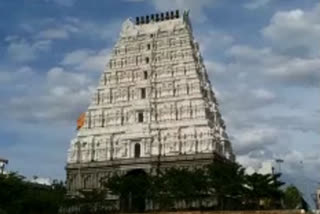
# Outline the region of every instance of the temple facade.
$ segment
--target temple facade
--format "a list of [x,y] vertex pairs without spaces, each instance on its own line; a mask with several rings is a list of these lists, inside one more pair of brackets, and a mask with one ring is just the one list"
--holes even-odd
[[142,169],[152,174],[157,168],[176,167],[198,167],[211,162],[216,159],[234,161],[235,157],[229,140],[225,130],[225,125],[218,108],[218,104],[199,50],[199,46],[193,37],[191,25],[187,11],[181,16],[178,11],[142,16],[134,20],[128,19],[123,23],[121,32],[103,72],[90,105],[84,115],[83,125],[79,128],[77,135],[71,142],[69,150],[66,169],[67,173],[67,184],[69,193],[75,193],[79,190],[101,188],[101,180],[106,179],[114,173],[126,173],[131,170]]

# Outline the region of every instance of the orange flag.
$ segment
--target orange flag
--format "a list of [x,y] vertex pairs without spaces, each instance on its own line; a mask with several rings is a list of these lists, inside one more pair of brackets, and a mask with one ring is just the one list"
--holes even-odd
[[84,125],[85,121],[85,113],[83,113],[78,117],[77,122],[77,130],[78,130]]

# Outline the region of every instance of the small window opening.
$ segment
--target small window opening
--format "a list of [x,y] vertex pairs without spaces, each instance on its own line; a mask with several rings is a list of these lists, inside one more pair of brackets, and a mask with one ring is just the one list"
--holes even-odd
[[144,99],[146,98],[146,89],[145,88],[141,88],[141,98]]
[[149,44],[147,44],[147,50],[150,50],[151,49],[151,45]]
[[134,147],[134,156],[135,158],[139,158],[141,153],[141,147],[139,143],[136,143]]
[[138,115],[138,121],[139,123],[143,123],[144,119],[143,112],[139,112]]
[[149,62],[149,57],[146,57],[145,60],[148,65]]
[[144,79],[148,79],[148,72],[146,71],[144,71]]
[[124,116],[121,116],[121,125],[124,125]]

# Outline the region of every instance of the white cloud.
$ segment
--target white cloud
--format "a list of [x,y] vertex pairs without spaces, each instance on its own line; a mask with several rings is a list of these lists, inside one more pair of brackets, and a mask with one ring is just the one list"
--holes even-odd
[[237,155],[236,158],[237,162],[239,162],[242,166],[247,167],[251,167],[256,170],[257,169],[261,167],[261,159],[256,158],[252,158],[247,155]]
[[[304,86],[318,87],[320,80],[320,72],[318,72],[320,68],[320,57],[318,58],[295,57],[282,54],[275,52],[271,47],[263,48],[256,48],[240,45],[235,45],[226,51],[227,56],[231,58],[231,62],[226,65],[227,69],[227,72],[239,73],[241,71],[254,75],[260,74],[264,75],[264,81],[268,80],[271,84],[278,83],[282,83],[288,86],[292,85],[306,87]],[[263,78],[263,75],[258,78]]]
[[121,26],[121,21],[119,20],[114,20],[106,24],[100,24],[89,22],[80,22],[79,27],[81,33],[84,34],[91,36],[96,39],[98,39],[96,38],[104,40],[111,39],[116,39],[116,37],[120,29],[119,26]]
[[[34,20],[24,23],[20,25],[20,29],[26,34],[26,38],[30,38],[34,41],[29,41],[22,39],[18,36],[14,35],[8,35],[5,39],[6,42],[10,44],[23,46],[22,48],[26,50],[31,48],[28,46],[36,45],[39,43],[43,43],[45,42],[50,43],[55,40],[79,39],[92,40],[100,42],[103,41],[105,43],[109,41],[113,42],[115,40],[118,33],[120,29],[121,24],[121,20],[111,20],[108,22],[104,22],[100,23],[96,21],[91,21],[68,16],[60,19],[58,18],[47,18],[39,20]],[[24,57],[32,60],[36,58],[33,54],[23,54]]]
[[265,89],[255,89],[257,90],[253,90],[252,93],[257,99],[260,99],[268,101],[273,100],[276,98],[275,94],[270,91],[269,91]]
[[76,0],[44,0],[45,2],[54,3],[55,3],[62,6],[69,7],[73,6],[75,4]]
[[81,49],[83,50],[76,50],[70,53],[66,54],[62,62],[63,65],[74,65],[79,64],[87,58],[92,54],[93,54],[93,51],[89,50]]
[[184,10],[188,10],[189,8],[191,12],[190,14],[193,19],[199,22],[203,22],[207,20],[207,17],[205,13],[205,9],[209,8],[214,6],[215,2],[215,0],[196,0],[198,1],[192,0],[152,0],[152,2],[156,10],[163,12],[164,11],[172,10],[172,8],[177,9]]
[[11,35],[7,36],[4,40],[6,42],[11,42],[19,39],[20,38],[16,35]]
[[272,18],[269,25],[262,29],[263,36],[272,42],[276,48],[289,54],[305,55],[316,56],[320,56],[320,46],[319,42],[320,34],[320,3],[315,8],[309,11],[298,9],[288,11],[284,11],[276,12]]
[[[0,76],[0,81],[3,86],[13,85],[18,86],[25,83],[25,79],[28,79],[28,84],[33,87],[24,87],[24,90],[18,91],[4,102],[0,106],[1,111],[7,113],[4,115],[11,115],[13,120],[24,121],[43,122],[47,121],[58,122],[67,122],[74,121],[81,112],[85,111],[90,101],[90,97],[97,82],[97,79],[104,70],[104,66],[107,61],[107,55],[109,51],[105,49],[99,51],[93,50],[82,49],[66,54],[59,67],[54,67],[45,72],[35,72],[31,67],[25,66],[15,70],[7,70],[1,69]],[[42,47],[41,42],[34,47]]]
[[28,66],[23,66],[15,71],[3,69],[1,69],[0,76],[0,83],[3,85],[8,85],[13,83],[22,82],[26,79],[32,78],[34,75],[34,71]]
[[[211,78],[212,75],[210,74],[215,73],[225,73],[227,68],[226,67],[224,64],[217,61],[205,61],[205,65],[207,69],[208,73]],[[213,76],[212,78],[214,78]]]
[[120,25],[121,27],[122,20],[115,19],[108,22],[104,22],[102,23],[96,22],[80,19],[76,17],[67,17],[63,19],[63,24],[59,25],[55,25],[54,27],[50,26],[49,27],[60,31],[64,31],[71,37],[72,33],[74,36],[81,37],[85,37],[96,40],[101,40],[105,41],[110,40],[115,40],[120,30]]
[[219,101],[223,104],[223,107],[228,113],[233,112],[237,112],[243,114],[246,112],[251,112],[263,108],[269,107],[273,104],[279,102],[279,98],[275,94],[269,90],[265,88],[249,88],[248,85],[237,83],[239,84],[230,89],[226,88],[221,92],[221,96]]
[[269,4],[272,0],[248,0],[251,2],[248,2],[245,4],[244,5],[245,8],[248,9],[252,10],[260,8],[265,6]]
[[36,177],[33,177],[30,181],[30,182],[44,185],[48,185],[48,186],[52,184],[52,180],[49,178],[43,178],[35,176]]
[[266,175],[264,174],[272,174],[273,172],[274,165],[273,162],[269,161],[264,161],[266,162],[262,162],[262,166],[258,171],[258,173]]
[[71,66],[75,68],[77,70],[89,72],[94,71],[98,72],[102,72],[108,60],[109,49],[106,49],[98,51],[83,49],[79,49],[81,50],[76,50],[67,54],[64,58],[61,63],[62,65]]
[[23,39],[16,39],[14,40],[10,40],[7,49],[8,56],[15,61],[20,62],[25,62],[32,61],[38,58],[38,57],[40,53],[48,51],[51,47],[51,41],[49,40],[40,40],[33,43],[27,41]]
[[203,32],[197,33],[196,37],[199,42],[201,51],[202,53],[210,55],[221,51],[230,46],[234,42],[234,38],[230,35],[222,31],[216,30],[207,30],[207,29]]
[[[314,169],[320,166],[320,159],[318,155],[314,152],[304,152],[298,151],[292,148],[290,151],[277,151],[271,154],[271,156],[267,158],[253,156],[245,154],[237,156],[237,160],[243,165],[247,167],[250,166],[254,168],[255,170],[262,169],[264,163],[272,164],[276,172],[279,172],[279,165],[274,161],[277,159],[283,160],[283,162],[280,167],[281,167],[281,171],[289,175],[294,175],[301,179],[301,175],[309,175],[313,174]],[[314,178],[315,181],[318,178]],[[266,167],[269,168],[271,167]]]
[[[91,94],[93,91],[93,86],[96,81],[95,78],[86,74],[67,71],[63,68],[59,67],[53,67],[42,78],[34,79],[35,80],[30,79],[29,84],[36,85],[36,87],[11,97],[4,104],[0,106],[1,111],[6,113],[6,115],[11,115],[12,119],[23,121],[29,121],[44,122],[48,121],[55,122],[67,122],[74,121],[81,112],[85,110],[89,103]],[[24,80],[20,79],[16,79],[16,82],[12,82],[13,84],[17,84]]]
[[51,87],[62,86],[68,86],[68,88],[74,87],[78,88],[77,89],[81,87],[85,87],[90,83],[90,79],[85,74],[70,72],[65,71],[63,68],[59,67],[53,67],[55,68],[51,68],[47,73],[47,82]]
[[267,74],[271,76],[275,79],[277,78],[281,80],[283,80],[287,82],[296,83],[303,85],[312,86],[318,86],[319,88],[320,74],[320,58],[312,59],[308,59],[294,58],[286,61],[281,64],[275,65],[265,69],[266,74]]
[[250,65],[255,65],[258,63],[265,65],[278,64],[288,59],[288,57],[273,53],[273,52],[271,47],[257,48],[252,47],[244,45],[235,45],[230,48],[226,50],[226,54],[234,59],[235,60],[233,61],[244,62]]
[[239,155],[243,155],[248,154],[251,152],[258,151],[262,151],[269,146],[270,146],[277,143],[278,139],[277,138],[278,133],[275,129],[269,128],[261,128],[257,129],[242,130],[239,132],[234,134],[234,138],[236,139],[236,142],[234,142],[234,146],[235,152]]
[[62,29],[55,28],[57,29],[49,29],[39,32],[40,33],[36,36],[43,39],[67,39],[69,38],[69,34],[66,30]]
[[123,0],[121,1],[128,2],[144,2],[146,0]]

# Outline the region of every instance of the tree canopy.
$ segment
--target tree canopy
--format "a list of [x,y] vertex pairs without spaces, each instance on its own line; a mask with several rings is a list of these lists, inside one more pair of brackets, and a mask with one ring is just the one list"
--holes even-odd
[[243,167],[237,163],[223,162],[215,162],[205,167],[185,168],[187,167],[173,168],[169,168],[157,170],[155,174],[149,174],[142,170],[133,170],[123,175],[116,174],[101,181],[104,188],[87,191],[80,191],[78,196],[71,198],[65,198],[66,191],[64,183],[56,181],[50,186],[31,183],[26,181],[24,177],[16,173],[12,173],[7,175],[0,175],[0,214],[16,214],[20,213],[31,214],[44,213],[49,214],[58,213],[59,209],[65,210],[72,213],[107,213],[116,209],[115,204],[107,200],[107,195],[117,196],[120,200],[121,211],[135,211],[139,212],[145,210],[147,205],[156,210],[199,209],[216,209],[221,210],[276,209],[283,208],[292,209],[299,208],[303,200],[301,194],[296,187],[292,186],[287,187],[284,192],[280,189],[284,183],[280,181],[280,174],[271,174],[263,175],[255,173],[251,175],[245,174]]
[[16,173],[9,173],[11,174],[4,175],[0,174],[0,214],[18,214],[22,213],[26,214],[45,213],[50,214],[57,213],[60,206],[63,202],[65,194],[65,188],[62,182],[54,181],[52,185],[44,185],[33,183],[26,181],[24,177]]
[[292,186],[294,185],[290,185],[285,189],[284,194],[284,204],[287,209],[297,209],[302,208],[303,202],[302,194],[300,192],[297,188],[298,187]]
[[[145,198],[153,201],[157,209],[178,209],[185,208],[189,209],[198,208],[204,208],[203,201],[212,201],[216,200],[216,203],[212,203],[211,209],[218,209],[222,210],[229,209],[270,209],[281,208],[281,201],[283,194],[280,188],[284,183],[280,181],[280,174],[271,174],[263,175],[255,173],[251,175],[246,175],[243,167],[236,163],[224,162],[215,162],[203,168],[196,168],[192,169],[186,168],[169,168],[161,171],[155,175],[146,174],[134,178],[126,175],[115,175],[107,180],[105,186],[113,194],[121,197],[126,196],[134,192],[133,188],[137,188]],[[204,207],[208,208],[208,204]]]

